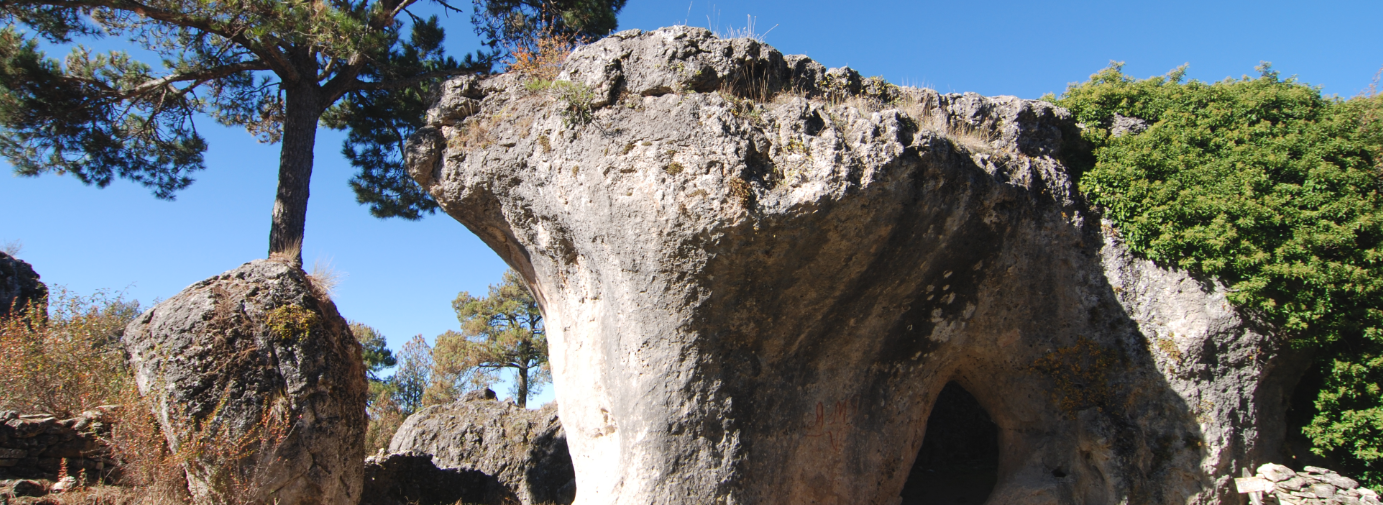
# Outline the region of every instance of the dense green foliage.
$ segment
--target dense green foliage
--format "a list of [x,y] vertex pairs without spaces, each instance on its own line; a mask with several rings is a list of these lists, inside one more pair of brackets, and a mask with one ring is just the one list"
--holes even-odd
[[387,348],[387,340],[377,329],[361,323],[353,322],[349,326],[353,334],[362,347],[362,360],[365,366],[368,379],[373,383],[384,381],[379,374],[382,370],[397,365],[397,360],[391,350]]
[[[1209,83],[1181,80],[1185,69],[1143,80],[1129,78],[1116,64],[1071,87],[1055,102],[1071,110],[1082,127],[1090,151],[1070,157],[1081,173],[1080,188],[1092,204],[1102,209],[1132,250],[1162,264],[1221,280],[1230,288],[1229,299],[1245,314],[1267,324],[1299,346],[1315,346],[1324,384],[1316,394],[1314,419],[1304,430],[1318,454],[1332,457],[1372,484],[1383,484],[1383,399],[1379,387],[1383,369],[1383,199],[1380,172],[1383,98],[1375,94],[1344,100],[1322,96],[1319,89],[1280,77],[1264,64],[1259,77]],[[1116,114],[1148,121],[1147,131],[1114,137],[1109,134]]]
[[460,332],[449,331],[437,337],[433,353],[434,365],[433,380],[436,388],[454,395],[461,390],[486,386],[494,380],[494,374],[511,369],[515,378],[511,394],[518,406],[525,406],[529,397],[538,393],[543,385],[551,380],[548,368],[548,347],[540,309],[526,286],[516,272],[510,270],[505,273],[501,283],[490,286],[488,297],[478,298],[462,291],[452,304],[461,325]]

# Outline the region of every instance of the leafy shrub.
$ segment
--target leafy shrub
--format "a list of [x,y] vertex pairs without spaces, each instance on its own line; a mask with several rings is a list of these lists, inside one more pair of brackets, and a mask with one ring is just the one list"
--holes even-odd
[[[1184,66],[1164,76],[1140,80],[1125,76],[1117,63],[1092,76],[1088,82],[1071,85],[1056,103],[1071,110],[1081,125],[1089,149],[1068,159],[1080,172],[1080,191],[1110,219],[1132,250],[1159,263],[1222,280],[1229,288],[1228,299],[1245,314],[1269,324],[1299,346],[1316,346],[1324,384],[1316,394],[1314,418],[1305,430],[1318,454],[1332,457],[1372,485],[1383,484],[1383,398],[1378,387],[1383,375],[1383,227],[1380,163],[1383,158],[1383,98],[1373,93],[1347,100],[1323,96],[1319,89],[1280,76],[1267,65],[1259,66],[1260,76],[1214,82],[1182,81]],[[1147,131],[1114,137],[1109,132],[1116,114],[1148,121]]]

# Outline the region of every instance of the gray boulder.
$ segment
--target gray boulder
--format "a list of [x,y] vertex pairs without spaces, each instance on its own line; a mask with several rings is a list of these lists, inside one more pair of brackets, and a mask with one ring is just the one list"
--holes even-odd
[[40,275],[35,272],[31,265],[4,252],[0,252],[0,317],[10,314],[12,310],[19,310],[23,307],[33,305],[43,307],[46,302],[48,290],[45,284],[40,281]]
[[302,270],[274,260],[259,260],[195,284],[137,317],[127,328],[123,337],[141,394],[151,399],[171,449],[186,455],[189,490],[199,503],[357,504],[361,496],[364,452],[366,382],[359,345],[332,302],[314,287]]
[[[1273,459],[1281,447],[1286,399],[1304,364],[1256,324],[1231,310],[1221,285],[1129,255],[1116,231],[1085,205],[1061,156],[1080,136],[1068,112],[1045,102],[895,87],[847,69],[830,69],[750,40],[719,40],[703,29],[676,27],[647,32],[622,32],[574,51],[554,92],[537,90],[514,75],[452,80],[409,145],[408,171],[446,211],[480,237],[527,280],[545,313],[555,385],[583,505],[711,503],[897,504],[924,438],[956,435],[928,431],[927,421],[942,387],[953,382],[972,395],[997,428],[990,504],[1134,503],[1240,503],[1231,478],[1240,470]],[[593,90],[589,103],[571,89]],[[571,112],[589,106],[589,121]]]
[[575,476],[563,429],[554,404],[535,410],[528,410],[509,403],[472,395],[461,401],[426,408],[412,415],[402,424],[390,443],[388,453],[427,454],[438,468],[480,472],[495,477],[523,505],[567,504],[574,498],[564,488],[573,482]]

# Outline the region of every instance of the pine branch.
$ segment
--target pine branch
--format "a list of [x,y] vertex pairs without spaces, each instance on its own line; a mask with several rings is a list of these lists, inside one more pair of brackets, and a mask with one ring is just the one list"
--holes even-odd
[[132,97],[178,82],[195,81],[199,84],[215,79],[246,71],[267,71],[272,69],[261,60],[252,60],[252,61],[220,66],[196,72],[171,75],[144,83],[123,94],[120,98],[125,99]]

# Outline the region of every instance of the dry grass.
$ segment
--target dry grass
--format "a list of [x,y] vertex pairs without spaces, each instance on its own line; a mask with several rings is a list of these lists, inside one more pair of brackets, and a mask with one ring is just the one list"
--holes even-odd
[[345,274],[334,268],[330,259],[325,259],[319,258],[313,262],[311,271],[307,274],[307,278],[313,289],[315,296],[321,300],[329,300],[339,285]]
[[278,261],[296,267],[301,267],[302,238],[298,238],[289,244],[284,250],[271,253],[268,259]]
[[919,98],[915,93],[904,92],[897,101],[889,106],[897,108],[915,122],[919,128],[937,133],[959,145],[973,152],[991,153],[995,151],[992,143],[997,139],[995,132],[991,129],[953,118],[936,103],[933,96],[925,95]]
[[127,302],[118,295],[99,292],[89,297],[77,296],[57,287],[50,296],[49,313],[28,309],[18,315],[0,320],[0,409],[31,413],[45,413],[65,419],[101,405],[118,404],[127,399],[133,382],[125,363],[119,340],[125,325],[140,311],[137,302]]
[[0,245],[0,250],[11,256],[18,256],[23,248],[23,243],[19,240],[9,240]]
[[457,126],[455,131],[448,140],[448,148],[455,150],[469,151],[475,149],[484,149],[495,143],[495,138],[492,131],[499,121],[496,117],[481,115],[476,115],[468,118],[461,124]]
[[779,25],[775,25],[762,33],[757,32],[756,25],[756,19],[751,15],[746,15],[747,21],[744,27],[736,27],[732,26],[721,29],[718,22],[718,11],[717,14],[717,19],[714,23],[709,15],[707,15],[707,24],[710,30],[719,38],[725,39],[746,38],[754,40],[758,42],[764,42],[767,35]]

